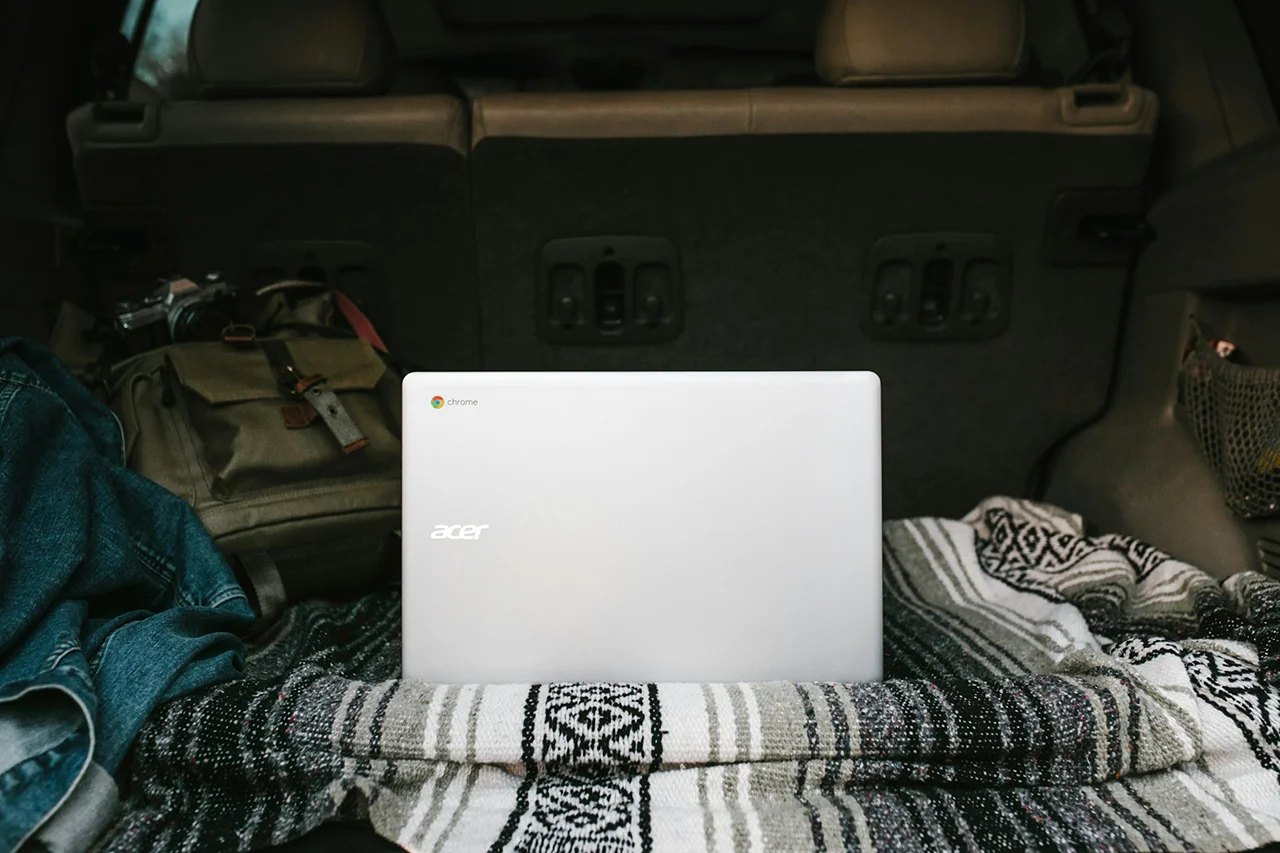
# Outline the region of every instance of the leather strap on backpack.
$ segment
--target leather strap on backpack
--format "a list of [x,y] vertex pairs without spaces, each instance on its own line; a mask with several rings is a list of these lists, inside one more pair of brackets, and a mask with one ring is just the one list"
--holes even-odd
[[371,535],[337,542],[318,542],[313,545],[292,546],[276,551],[259,550],[228,554],[227,558],[240,584],[247,594],[257,618],[246,639],[256,638],[270,629],[290,605],[306,600],[355,597],[399,582],[401,562],[401,538],[398,531],[380,531]]
[[[362,449],[369,443],[323,375],[319,374],[304,376],[296,365],[285,342],[277,339],[261,339],[256,342],[264,352],[280,386],[287,393],[303,401],[300,405],[309,406],[325,424],[338,441],[345,453],[350,454]],[[284,414],[286,425],[292,427],[306,426],[312,420],[306,411],[290,411],[298,407],[286,407]]]
[[268,626],[277,620],[289,602],[287,591],[278,567],[270,555],[260,551],[238,555],[230,561],[241,584],[252,596],[251,603],[257,617],[255,628]]

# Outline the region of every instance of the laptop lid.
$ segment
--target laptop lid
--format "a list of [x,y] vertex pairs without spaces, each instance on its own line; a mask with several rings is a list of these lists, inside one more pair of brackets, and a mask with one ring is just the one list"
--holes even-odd
[[608,373],[412,373],[404,380],[403,629],[404,676],[440,683],[834,681],[874,680],[881,677],[881,500],[879,380],[868,372]]

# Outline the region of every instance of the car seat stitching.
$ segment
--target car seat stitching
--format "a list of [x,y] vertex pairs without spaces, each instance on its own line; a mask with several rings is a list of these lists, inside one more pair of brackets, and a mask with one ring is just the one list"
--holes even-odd
[[484,111],[485,107],[483,98],[478,98],[472,102],[472,134],[471,147],[473,151],[478,144],[485,136],[485,132]]
[[1017,74],[1028,48],[1028,24],[1026,6],[1023,4],[1018,5],[1020,37],[1017,48],[1013,56],[1009,73],[1013,75]]
[[857,77],[857,70],[854,66],[854,59],[848,37],[848,18],[851,12],[851,4],[846,3],[841,13],[840,19],[839,34],[841,49],[844,56],[847,73],[841,78],[840,83],[847,83]]
[[363,79],[363,74],[368,57],[368,45],[369,35],[366,31],[361,47],[361,55],[356,68],[356,77],[357,81]]
[[453,147],[465,156],[466,150],[464,135],[461,125],[465,110],[464,105],[460,102],[453,102],[454,110],[447,129],[447,136],[448,144]]

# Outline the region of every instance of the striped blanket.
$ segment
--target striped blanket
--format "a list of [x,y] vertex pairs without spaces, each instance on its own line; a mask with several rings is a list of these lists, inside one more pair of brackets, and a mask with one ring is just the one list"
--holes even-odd
[[400,611],[394,592],[344,606],[295,606],[277,632],[252,654],[246,679],[171,703],[158,711],[135,743],[125,810],[99,850],[243,851],[284,842],[336,817],[368,818],[379,833],[414,851],[747,851],[1246,850],[1280,839],[1280,660],[1280,583],[1247,572],[1222,583],[1129,538],[1083,536],[1080,519],[1044,505],[992,498],[962,521],[907,520],[884,525],[887,681],[877,684],[573,685],[444,687],[398,681]]

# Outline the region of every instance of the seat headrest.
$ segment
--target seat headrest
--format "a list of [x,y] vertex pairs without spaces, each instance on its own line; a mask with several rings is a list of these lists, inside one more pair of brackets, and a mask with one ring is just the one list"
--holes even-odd
[[819,31],[816,52],[817,71],[825,81],[834,85],[915,82],[997,81],[1017,78],[1024,70],[1028,51],[1024,0],[829,0]]
[[203,97],[246,96],[375,95],[387,91],[394,61],[394,49],[388,26],[375,0],[200,0],[192,20],[188,54],[189,70],[197,92]]

